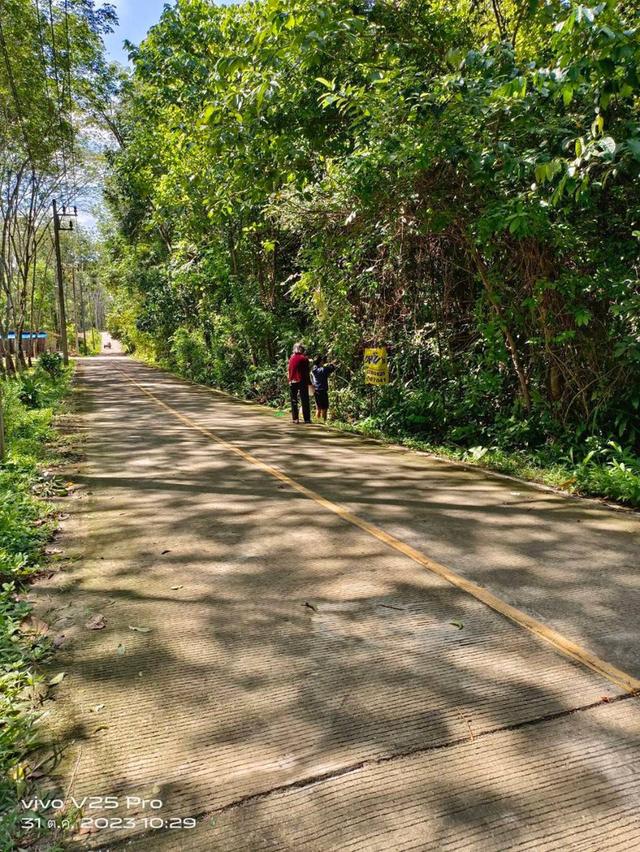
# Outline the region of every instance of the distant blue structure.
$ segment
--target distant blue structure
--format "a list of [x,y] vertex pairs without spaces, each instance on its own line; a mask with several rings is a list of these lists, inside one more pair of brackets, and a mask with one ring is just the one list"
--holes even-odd
[[[28,331],[24,331],[21,335],[22,342],[28,341],[27,347],[22,347],[26,354],[37,355],[47,350],[47,344],[49,337],[48,333],[43,331],[34,332]],[[9,331],[6,335],[0,336],[3,342],[5,350],[14,355],[16,351],[16,341],[17,335],[15,331]]]

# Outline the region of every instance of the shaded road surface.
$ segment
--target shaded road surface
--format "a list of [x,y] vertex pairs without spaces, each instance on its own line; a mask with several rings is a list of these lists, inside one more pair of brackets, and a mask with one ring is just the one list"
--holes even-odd
[[[79,377],[88,448],[72,522],[63,540],[72,560],[37,592],[41,610],[66,641],[56,665],[67,674],[57,690],[52,726],[67,747],[60,774],[68,796],[117,796],[118,809],[84,812],[111,822],[85,825],[82,843],[100,849],[214,850],[381,850],[640,849],[640,705],[617,685],[564,655],[321,504],[323,498],[339,504],[544,622],[606,661],[639,678],[637,517],[314,427],[305,428],[118,356],[81,361]],[[201,427],[318,493],[318,503],[196,428]],[[102,614],[107,627],[90,631],[84,624]],[[136,800],[154,798],[164,803],[156,811]],[[181,827],[183,818],[196,818],[196,828]]]

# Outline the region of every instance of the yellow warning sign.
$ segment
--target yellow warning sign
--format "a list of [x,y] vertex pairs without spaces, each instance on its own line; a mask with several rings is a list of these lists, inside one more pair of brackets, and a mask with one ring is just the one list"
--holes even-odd
[[389,371],[387,353],[386,347],[378,347],[376,348],[365,348],[364,356],[365,384],[372,385],[385,385],[389,383]]

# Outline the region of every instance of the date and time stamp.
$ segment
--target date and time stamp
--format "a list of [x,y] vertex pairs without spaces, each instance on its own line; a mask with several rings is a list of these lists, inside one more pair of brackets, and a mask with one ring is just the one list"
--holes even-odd
[[145,798],[141,796],[112,796],[71,796],[63,798],[42,798],[36,797],[21,800],[22,814],[20,821],[24,831],[54,830],[59,831],[75,831],[81,833],[92,833],[104,830],[171,830],[194,829],[198,823],[195,817],[163,816],[164,801],[159,798]]

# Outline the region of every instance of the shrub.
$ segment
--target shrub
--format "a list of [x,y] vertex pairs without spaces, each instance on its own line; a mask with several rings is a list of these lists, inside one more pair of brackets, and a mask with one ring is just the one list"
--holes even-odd
[[211,363],[209,354],[201,331],[191,331],[185,328],[180,328],[172,335],[170,353],[176,368],[183,375],[197,382],[207,382],[211,377]]
[[257,402],[273,406],[281,406],[285,404],[287,399],[287,387],[286,374],[284,368],[279,366],[268,366],[261,368],[253,368],[247,373],[242,391],[243,396]]
[[18,399],[29,409],[39,408],[41,404],[42,388],[36,376],[27,374],[20,378],[20,386],[18,392]]
[[48,353],[46,352],[41,354],[38,360],[38,366],[46,372],[52,377],[57,377],[62,374],[63,366],[63,360],[59,353]]

